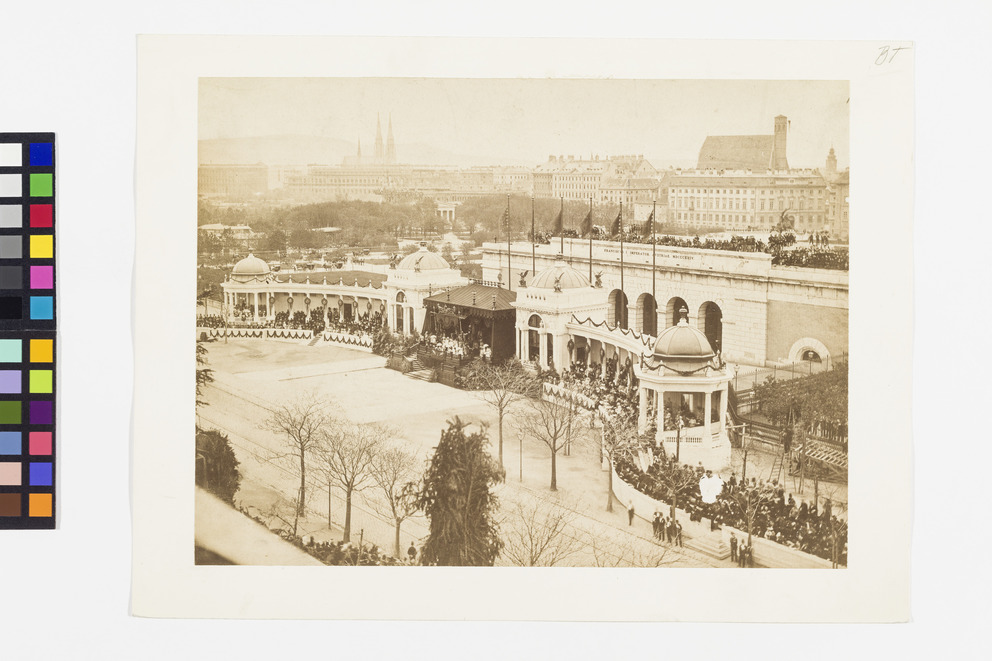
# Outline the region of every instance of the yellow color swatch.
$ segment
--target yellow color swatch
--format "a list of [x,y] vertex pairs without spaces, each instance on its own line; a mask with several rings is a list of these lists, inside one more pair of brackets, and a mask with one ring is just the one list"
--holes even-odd
[[53,258],[53,235],[30,235],[30,258],[37,258],[48,259]]
[[49,363],[53,361],[53,340],[49,339],[30,339],[30,362],[39,363]]

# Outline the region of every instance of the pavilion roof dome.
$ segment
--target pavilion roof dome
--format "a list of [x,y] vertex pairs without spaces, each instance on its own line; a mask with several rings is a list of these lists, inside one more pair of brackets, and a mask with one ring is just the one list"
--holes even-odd
[[555,289],[556,281],[562,290],[583,288],[590,287],[590,281],[581,272],[567,264],[562,255],[559,255],[553,265],[537,273],[529,284],[527,288]]
[[428,250],[426,244],[422,243],[419,250],[403,258],[397,265],[397,269],[404,270],[434,271],[435,270],[449,270],[450,266],[444,258],[437,254]]
[[665,362],[690,363],[702,363],[707,362],[716,355],[705,333],[689,325],[687,320],[684,316],[677,325],[669,328],[661,333],[655,343],[654,352],[655,357]]
[[252,253],[235,264],[232,271],[232,278],[237,280],[241,279],[245,280],[265,276],[270,274],[270,267],[265,261],[255,257]]

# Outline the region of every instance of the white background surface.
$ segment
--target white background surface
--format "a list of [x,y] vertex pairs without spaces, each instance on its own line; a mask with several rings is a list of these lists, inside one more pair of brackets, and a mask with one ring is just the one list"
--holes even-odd
[[[988,326],[988,230],[983,204],[987,185],[989,56],[984,45],[990,10],[982,3],[829,3],[802,10],[796,3],[722,3],[704,10],[653,3],[561,3],[543,12],[535,3],[419,3],[410,6],[349,8],[314,2],[215,3],[202,1],[159,3],[4,3],[0,18],[0,131],[56,131],[59,151],[60,411],[61,526],[58,531],[5,531],[0,534],[0,659],[331,658],[632,658],[680,656],[742,658],[860,658],[880,654],[900,658],[972,656],[989,614],[988,527],[983,518],[988,496],[988,388],[984,331]],[[913,622],[907,625],[869,626],[618,625],[579,624],[181,621],[131,618],[128,614],[130,568],[129,429],[132,360],[128,352],[133,248],[135,33],[314,34],[838,39],[916,39],[917,100],[916,332],[915,416],[916,488],[913,561]],[[396,594],[396,599],[417,611],[417,595]]]

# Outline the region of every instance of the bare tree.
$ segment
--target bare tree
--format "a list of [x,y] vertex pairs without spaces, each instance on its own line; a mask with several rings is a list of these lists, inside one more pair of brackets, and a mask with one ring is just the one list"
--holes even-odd
[[633,458],[640,445],[636,419],[626,416],[601,415],[602,425],[602,439],[601,450],[609,465],[608,475],[607,512],[613,512],[613,468],[615,460],[626,457]]
[[417,469],[419,463],[416,456],[398,447],[381,449],[371,468],[374,480],[386,500],[387,512],[379,512],[391,516],[395,525],[394,554],[397,558],[401,557],[400,535],[402,522],[417,511],[415,488],[421,477]]
[[557,565],[582,549],[582,541],[568,530],[576,517],[574,511],[552,501],[537,500],[528,504],[517,502],[509,511],[509,515],[500,524],[501,530],[506,531],[503,537],[504,545],[500,555],[516,566],[549,567]]
[[341,488],[345,494],[345,521],[342,541],[350,541],[353,494],[357,491],[361,491],[373,482],[373,465],[380,449],[390,434],[388,428],[377,423],[357,424],[344,419],[335,419],[326,426],[319,443],[314,446],[314,453],[321,469],[335,485]]
[[767,490],[756,488],[747,488],[743,487],[735,490],[730,497],[733,512],[736,517],[744,522],[745,531],[748,536],[747,542],[749,546],[752,544],[753,530],[757,517],[763,507],[773,502],[773,494]]
[[699,476],[695,470],[677,464],[665,466],[658,473],[657,477],[663,488],[665,495],[664,500],[668,502],[670,506],[669,517],[675,517],[675,511],[691,493],[698,490]]
[[551,475],[550,490],[557,491],[557,453],[569,446],[580,435],[581,427],[577,420],[577,409],[573,406],[541,399],[531,401],[530,409],[522,414],[518,423],[519,427],[526,435],[536,438],[545,444],[551,452]]
[[296,536],[299,518],[304,515],[307,498],[307,462],[319,442],[328,419],[326,408],[312,392],[296,401],[276,407],[268,418],[262,423],[261,427],[279,435],[283,442],[283,452],[276,452],[260,458],[266,461],[287,464],[294,472],[298,468],[300,481],[296,501],[296,509],[293,525],[293,534]]
[[673,565],[679,559],[673,555],[672,547],[656,545],[634,537],[615,539],[604,538],[594,534],[589,534],[588,547],[592,550],[594,566],[599,567],[659,567]]
[[482,363],[475,374],[475,386],[479,388],[480,396],[493,408],[497,415],[498,445],[498,461],[503,468],[503,428],[505,415],[515,402],[538,394],[539,383],[523,369],[516,359],[499,364]]

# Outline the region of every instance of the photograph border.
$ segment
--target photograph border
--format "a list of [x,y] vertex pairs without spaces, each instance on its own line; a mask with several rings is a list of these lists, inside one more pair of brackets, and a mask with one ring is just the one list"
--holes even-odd
[[[135,308],[135,395],[133,433],[133,614],[144,616],[393,619],[801,621],[900,621],[908,619],[912,444],[910,407],[912,366],[913,56],[910,44],[885,42],[746,42],[549,39],[391,39],[294,37],[152,37],[139,38]],[[850,565],[839,572],[811,570],[612,569],[418,568],[194,567],[192,554],[193,492],[193,332],[183,331],[182,320],[195,318],[197,81],[204,76],[339,76],[647,78],[846,79],[851,85],[852,247],[850,314],[851,390]],[[602,58],[602,52],[624,52],[623,58]],[[885,48],[896,55],[877,62]]]

